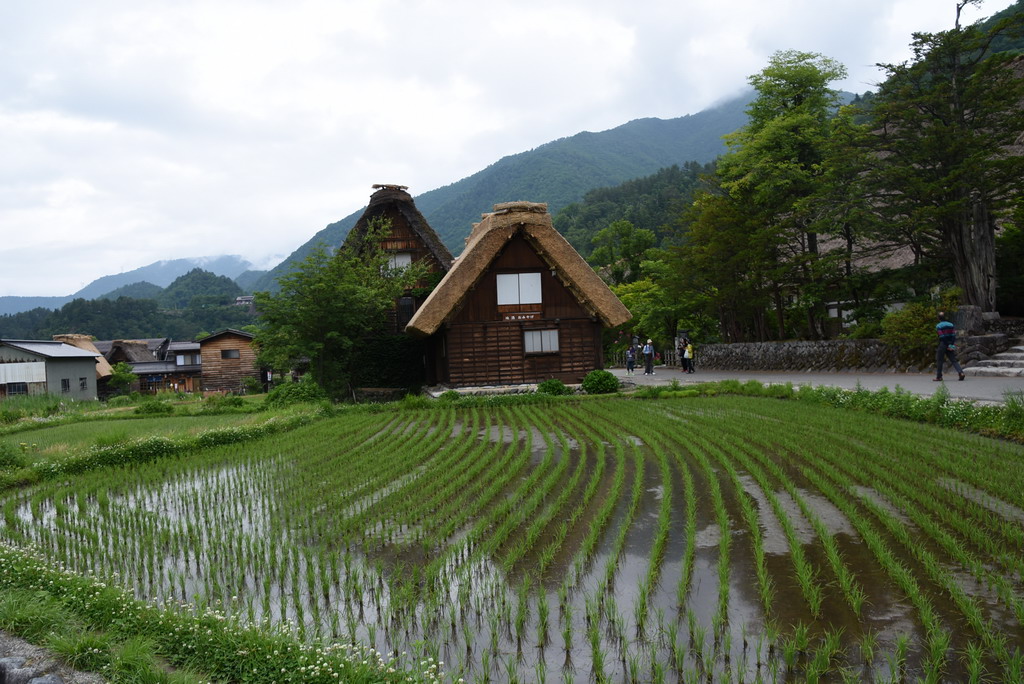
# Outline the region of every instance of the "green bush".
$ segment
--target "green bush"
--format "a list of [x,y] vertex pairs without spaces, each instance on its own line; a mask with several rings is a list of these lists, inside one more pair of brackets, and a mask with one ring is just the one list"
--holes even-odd
[[128,406],[134,403],[133,397],[126,395],[121,395],[110,398],[107,402],[107,407],[119,407]]
[[886,314],[881,321],[882,332],[879,339],[897,350],[903,362],[918,365],[927,365],[931,360],[935,345],[935,329],[938,311],[946,311],[952,314],[957,308],[960,291],[955,287],[942,292],[939,302],[910,302],[901,309]]
[[937,311],[933,305],[917,302],[907,303],[902,309],[888,313],[883,319],[881,339],[887,344],[895,348],[904,362],[920,363],[928,357],[935,340],[934,329]]
[[619,389],[619,380],[609,371],[597,369],[587,374],[582,383],[582,389],[588,394],[605,394],[616,393]]
[[161,401],[147,401],[136,407],[134,413],[140,415],[164,415],[173,414],[175,409],[173,405],[167,402]]
[[263,385],[260,379],[252,376],[246,376],[243,381],[243,387],[246,394],[261,394],[265,391]]
[[241,396],[235,395],[224,395],[214,394],[204,398],[203,403],[203,408],[219,409],[224,408],[244,408],[245,402]]
[[18,451],[13,445],[6,443],[0,443],[0,470],[11,470],[25,466],[28,463],[23,454]]
[[286,382],[273,387],[266,397],[265,402],[272,406],[283,406],[300,403],[316,403],[327,399],[326,393],[315,381],[310,374],[306,374],[297,382]]
[[571,394],[572,390],[568,387],[560,380],[556,378],[551,378],[538,384],[537,391],[539,393],[558,396]]

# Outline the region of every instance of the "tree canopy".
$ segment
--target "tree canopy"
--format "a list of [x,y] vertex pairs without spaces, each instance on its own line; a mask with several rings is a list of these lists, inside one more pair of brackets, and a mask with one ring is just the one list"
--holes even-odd
[[257,292],[255,302],[261,314],[260,329],[256,336],[261,364],[287,371],[308,360],[309,370],[317,382],[334,400],[350,395],[353,364],[359,345],[371,344],[373,335],[381,330],[395,299],[422,277],[422,268],[417,265],[396,269],[389,267],[388,254],[380,249],[380,239],[391,229],[388,221],[377,218],[371,220],[364,236],[358,240],[348,240],[333,256],[320,246],[290,273],[281,278],[278,293]]

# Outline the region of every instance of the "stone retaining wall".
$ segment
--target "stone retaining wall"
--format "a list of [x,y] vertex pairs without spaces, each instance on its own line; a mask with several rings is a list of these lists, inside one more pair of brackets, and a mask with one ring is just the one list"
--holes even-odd
[[[746,370],[824,372],[920,372],[934,365],[933,350],[915,363],[900,359],[895,349],[876,339],[853,340],[799,341],[700,345],[696,354],[696,365],[700,368],[723,370]],[[1009,348],[1011,344],[1006,334],[996,333],[987,335],[963,336],[958,337],[959,359],[964,366],[986,359]]]
[[697,367],[722,370],[745,370],[827,372],[856,371],[881,372],[907,370],[901,364],[895,350],[879,340],[868,339],[864,340],[842,340],[715,344],[700,345],[695,354]]

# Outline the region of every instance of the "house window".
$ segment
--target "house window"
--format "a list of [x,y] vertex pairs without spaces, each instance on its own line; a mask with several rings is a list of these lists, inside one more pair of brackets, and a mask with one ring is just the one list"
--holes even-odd
[[28,384],[25,382],[14,382],[12,383],[7,383],[6,387],[8,396],[21,395],[28,395]]
[[389,265],[391,269],[405,268],[410,266],[412,263],[412,252],[398,252],[390,254],[389,259]]
[[199,365],[201,362],[201,357],[197,354],[176,354],[176,366],[195,365]]
[[238,349],[222,349],[221,352],[221,359],[240,359],[240,353]]
[[69,393],[71,389],[71,382],[69,378],[61,378],[61,393]]
[[79,385],[80,391],[88,391],[88,379],[85,377],[79,377]]
[[541,294],[541,273],[515,273],[513,274],[496,274],[498,305],[538,304],[542,303]]
[[532,330],[524,332],[524,349],[526,354],[553,353],[559,351],[559,338],[557,329],[550,330]]

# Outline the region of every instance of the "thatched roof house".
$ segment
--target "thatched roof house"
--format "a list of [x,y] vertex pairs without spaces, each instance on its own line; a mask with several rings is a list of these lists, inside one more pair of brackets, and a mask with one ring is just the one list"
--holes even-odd
[[406,326],[406,332],[433,339],[428,364],[438,382],[461,386],[469,385],[535,383],[552,377],[578,383],[589,371],[603,366],[601,328],[622,325],[632,315],[569,243],[554,229],[546,204],[512,202],[499,204],[474,227],[463,253]]
[[97,380],[109,377],[113,372],[110,364],[107,360],[97,348],[91,336],[82,334],[72,334],[63,334],[53,335],[52,339],[78,348],[95,354],[96,358],[96,374]]
[[[365,237],[371,220],[382,217],[390,222],[390,233],[380,242],[380,247],[390,255],[392,266],[401,267],[416,263],[425,265],[428,276],[417,284],[417,289],[426,290],[450,269],[453,260],[452,255],[415,205],[405,186],[389,184],[375,184],[368,206],[346,237],[345,244],[349,245]],[[406,296],[399,298],[389,319],[389,327],[392,333],[400,332],[426,296],[408,292]]]
[[413,261],[426,260],[430,272],[447,272],[453,261],[452,255],[415,205],[412,197],[405,186],[389,184],[375,184],[368,206],[346,237],[346,243],[364,236],[371,219],[382,217],[391,221],[392,227],[391,233],[380,246],[389,253],[406,255]]

